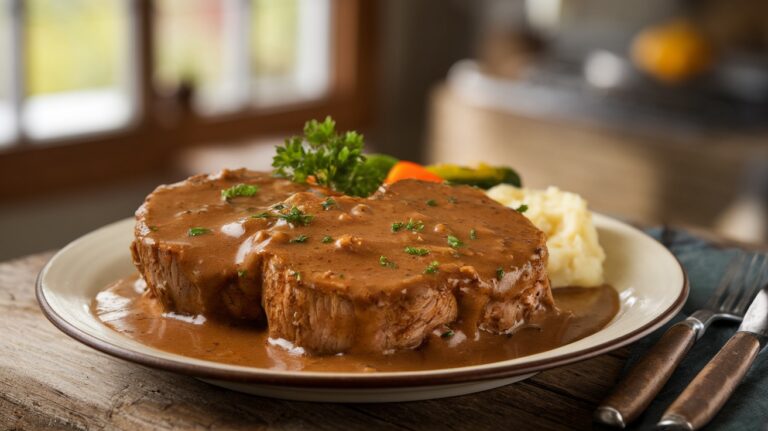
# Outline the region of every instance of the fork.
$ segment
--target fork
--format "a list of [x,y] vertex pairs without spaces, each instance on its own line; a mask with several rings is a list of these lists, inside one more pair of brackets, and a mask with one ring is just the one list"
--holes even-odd
[[764,257],[761,264],[759,254],[754,254],[745,271],[741,271],[747,260],[747,256],[740,252],[736,257],[732,258],[718,286],[709,298],[703,308],[693,313],[684,320],[673,325],[637,364],[632,369],[595,411],[595,421],[608,425],[623,428],[641,414],[660,391],[690,349],[703,335],[712,322],[718,320],[741,321],[748,305],[760,286],[761,273],[768,262],[768,257]]

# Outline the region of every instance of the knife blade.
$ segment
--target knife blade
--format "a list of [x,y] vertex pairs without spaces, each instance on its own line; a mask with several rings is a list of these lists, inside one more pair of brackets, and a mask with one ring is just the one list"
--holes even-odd
[[768,283],[758,293],[750,305],[738,330],[718,353],[702,370],[666,411],[657,425],[657,429],[666,430],[694,430],[699,429],[711,421],[730,397],[750,368],[756,357],[765,347],[768,340]]

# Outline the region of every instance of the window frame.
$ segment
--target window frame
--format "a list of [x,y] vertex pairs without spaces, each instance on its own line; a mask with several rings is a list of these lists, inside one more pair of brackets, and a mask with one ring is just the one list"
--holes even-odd
[[[153,0],[133,0],[129,2],[132,34],[136,112],[133,121],[123,128],[110,131],[47,139],[44,145],[29,140],[17,126],[16,139],[12,145],[0,149],[0,199],[4,200],[48,194],[73,187],[122,179],[167,168],[171,165],[174,154],[183,148],[204,143],[227,142],[298,130],[307,119],[332,115],[342,127],[359,128],[369,123],[374,105],[375,16],[376,2],[368,0],[335,0],[331,2],[330,86],[326,95],[319,99],[287,105],[267,107],[249,106],[238,112],[213,116],[182,115],[170,126],[162,121],[168,101],[160,98],[154,88],[154,27]],[[15,76],[16,93],[13,101],[17,115],[21,106],[23,92],[19,86],[23,75]],[[18,37],[14,42],[15,74],[23,73],[23,65],[18,65],[22,47]],[[16,10],[11,20],[20,32],[19,14]],[[22,0],[12,0],[13,7],[21,7]]]

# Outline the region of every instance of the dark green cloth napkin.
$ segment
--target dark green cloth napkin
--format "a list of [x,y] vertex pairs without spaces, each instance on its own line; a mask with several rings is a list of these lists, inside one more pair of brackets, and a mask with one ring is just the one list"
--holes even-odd
[[[665,228],[656,228],[645,231],[661,242],[673,252],[681,262],[688,274],[691,288],[690,296],[682,312],[662,328],[633,345],[625,371],[651,347],[671,325],[703,306],[710,294],[714,290],[731,259],[740,251],[736,249],[717,247],[684,231]],[[714,430],[768,430],[768,352],[763,352],[757,359],[744,380],[720,412],[706,428]],[[697,342],[648,409],[629,430],[646,430],[653,429],[665,410],[676,398],[696,375],[736,331],[739,324],[722,322],[713,324],[707,331],[702,339]]]

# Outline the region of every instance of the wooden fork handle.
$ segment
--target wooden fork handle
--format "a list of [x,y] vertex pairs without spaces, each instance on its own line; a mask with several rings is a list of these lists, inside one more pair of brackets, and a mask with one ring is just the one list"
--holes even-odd
[[633,367],[625,377],[595,411],[595,421],[608,425],[623,428],[641,414],[660,391],[697,339],[697,326],[688,320],[684,320],[670,327],[657,343]]
[[694,379],[664,414],[659,425],[659,429],[677,430],[694,430],[699,429],[708,423],[717,413],[725,403],[748,371],[760,350],[760,344],[757,338],[748,332],[738,331]]

